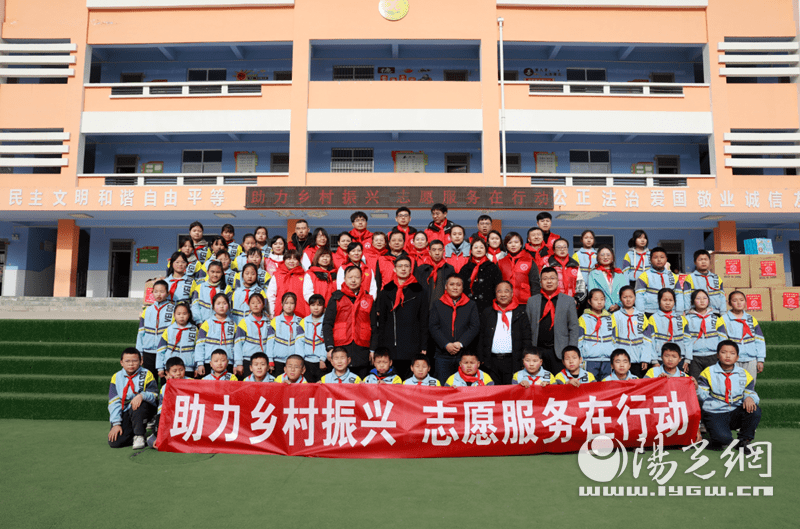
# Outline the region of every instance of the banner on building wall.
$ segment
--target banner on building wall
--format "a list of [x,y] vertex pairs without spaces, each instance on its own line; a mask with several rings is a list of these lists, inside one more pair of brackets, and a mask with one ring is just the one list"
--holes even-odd
[[552,210],[554,203],[553,188],[463,187],[247,187],[246,192],[246,209],[326,208],[356,209],[363,208],[396,208],[402,206],[410,208],[429,209],[434,203],[442,203],[451,208],[476,209],[519,209]]
[[302,384],[254,383],[178,380],[170,381],[166,387],[157,442],[160,451],[192,453],[259,453],[339,458],[408,458],[523,455],[577,451],[586,440],[605,434],[626,447],[652,446],[660,434],[664,445],[687,445],[695,441],[701,413],[691,377],[584,384],[578,388],[568,385],[542,387],[498,386],[447,388],[395,385]]

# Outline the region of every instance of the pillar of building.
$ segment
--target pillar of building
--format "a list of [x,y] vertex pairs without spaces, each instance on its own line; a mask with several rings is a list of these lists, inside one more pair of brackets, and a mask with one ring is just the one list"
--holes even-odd
[[295,232],[295,226],[300,219],[287,219],[287,236],[286,234],[287,244]]
[[733,253],[737,253],[736,221],[719,221],[717,227],[713,228],[714,244],[714,252]]
[[494,218],[492,220],[492,230],[495,230],[502,234],[503,233],[502,228],[502,219]]
[[80,230],[74,219],[59,219],[58,225],[56,251],[55,272],[53,297],[74,297],[76,293],[76,285],[78,261],[79,238]]

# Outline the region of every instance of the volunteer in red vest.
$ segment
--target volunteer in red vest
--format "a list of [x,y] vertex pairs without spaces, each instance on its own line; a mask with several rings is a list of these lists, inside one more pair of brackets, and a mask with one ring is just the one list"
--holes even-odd
[[267,296],[270,309],[276,311],[275,307],[279,307],[277,300],[283,299],[283,295],[288,292],[294,293],[297,298],[295,310],[295,314],[303,319],[311,313],[307,302],[303,296],[304,290],[304,286],[305,272],[300,264],[300,253],[296,250],[287,250],[283,259],[269,283],[267,289]]
[[530,323],[526,314],[526,305],[517,303],[511,283],[503,280],[495,289],[495,299],[492,306],[484,310],[481,315],[480,338],[478,350],[483,369],[488,371],[496,384],[510,385],[514,374],[523,367],[523,349],[530,346],[532,337]]
[[341,289],[345,278],[345,270],[351,266],[358,266],[362,271],[362,281],[366,290],[373,298],[373,300],[377,298],[377,286],[375,272],[368,266],[364,257],[364,252],[362,244],[358,242],[352,242],[348,245],[347,252],[348,259],[343,265],[338,268],[336,279],[337,289]]
[[445,286],[445,293],[433,305],[430,312],[429,331],[433,339],[435,349],[434,353],[435,375],[440,381],[446,382],[448,378],[458,370],[458,354],[463,350],[474,351],[477,345],[476,340],[478,336],[480,327],[480,321],[477,305],[463,293],[463,279],[457,275],[452,275],[447,278]]
[[394,280],[395,276],[395,270],[394,266],[396,259],[403,257],[409,257],[404,249],[405,245],[405,233],[393,229],[389,234],[389,247],[388,252],[381,256],[378,261],[378,273],[380,280],[380,285],[381,289]]
[[554,243],[561,237],[551,232],[552,220],[552,215],[548,212],[540,212],[536,218],[538,227],[542,230],[544,243],[549,249],[552,254],[554,251]]
[[348,261],[347,250],[348,247],[352,241],[352,238],[349,232],[341,232],[338,237],[337,248],[333,255],[333,260],[334,268],[337,270]]
[[425,232],[417,232],[413,237],[413,244],[411,249],[408,253],[415,268],[421,265],[430,263],[430,258],[428,248],[428,238]]
[[377,347],[388,347],[395,372],[403,378],[410,376],[411,362],[415,355],[421,352],[426,353],[428,345],[429,306],[425,286],[419,283],[412,273],[413,266],[410,259],[404,256],[396,259],[394,264],[395,274],[393,281],[388,284],[379,292],[378,303]]
[[373,247],[372,252],[364,252],[364,260],[377,277],[379,276],[379,263],[380,257],[387,254],[389,250],[387,237],[385,233],[381,231],[377,231],[373,233]]
[[544,244],[543,231],[539,227],[535,227],[528,230],[527,237],[527,244],[525,245],[525,249],[533,258],[533,259],[540,271],[548,264],[550,255],[552,254],[551,249]]
[[454,224],[447,219],[448,208],[445,204],[437,203],[431,207],[431,213],[432,221],[425,231],[429,241],[436,239],[441,240],[446,246],[450,241],[450,231]]
[[574,298],[578,306],[585,300],[587,295],[585,278],[580,270],[580,266],[578,262],[569,256],[569,242],[565,239],[561,238],[554,242],[554,255],[550,256],[548,266],[552,267],[557,271],[559,278],[559,292]]
[[332,255],[330,249],[326,248],[321,248],[316,253],[305,275],[303,285],[303,297],[307,303],[313,294],[320,294],[325,300],[326,306],[331,296],[336,289],[336,272],[332,263]]
[[324,248],[326,249],[330,249],[330,241],[328,233],[325,229],[320,227],[315,229],[311,238],[314,242],[314,244],[310,245],[304,250],[301,262],[302,266],[306,271],[310,267],[315,255],[317,251]]
[[508,253],[498,263],[503,279],[511,283],[514,293],[514,299],[519,305],[524,305],[530,296],[539,293],[540,287],[539,269],[530,253],[524,250],[522,236],[516,232],[509,232],[506,236],[504,242]]
[[347,349],[351,358],[350,370],[363,379],[369,374],[371,362],[371,353],[374,349],[373,337],[377,322],[377,306],[368,291],[362,287],[362,268],[351,264],[344,273],[344,282],[340,289],[333,293],[327,306],[323,321],[323,334],[328,355],[336,347],[340,346]]
[[418,230],[410,225],[411,215],[409,208],[403,206],[397,209],[395,219],[398,225],[391,231],[399,231],[405,234],[405,238],[406,244],[405,249],[407,253],[413,244],[413,236]]
[[353,242],[357,242],[361,243],[364,253],[372,253],[372,240],[373,234],[367,229],[368,217],[366,213],[361,211],[357,211],[349,217],[353,227],[353,229],[349,232]]
[[301,258],[306,249],[311,246],[314,246],[314,239],[308,235],[310,235],[310,228],[307,221],[302,218],[295,223],[295,230],[290,239],[287,248],[297,250]]

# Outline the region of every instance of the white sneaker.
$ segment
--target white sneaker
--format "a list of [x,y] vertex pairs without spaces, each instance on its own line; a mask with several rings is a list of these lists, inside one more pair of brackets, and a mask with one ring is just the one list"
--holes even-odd
[[146,447],[146,443],[145,438],[144,436],[134,436],[133,443],[133,450],[137,450],[142,449]]

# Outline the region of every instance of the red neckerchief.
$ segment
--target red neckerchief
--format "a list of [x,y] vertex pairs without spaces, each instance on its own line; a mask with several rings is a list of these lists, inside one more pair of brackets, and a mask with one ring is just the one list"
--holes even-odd
[[323,268],[317,265],[309,267],[308,272],[316,274],[317,278],[326,282],[330,283],[334,280],[335,270],[331,270]]
[[455,330],[456,314],[458,307],[466,305],[469,301],[468,297],[462,294],[456,303],[452,298],[445,292],[440,299],[443,303],[453,309],[452,318],[452,333],[455,338]]
[[706,318],[708,318],[712,315],[711,313],[704,315],[694,312],[697,317],[701,318],[701,323],[700,328],[698,334],[698,339],[703,337],[703,336],[707,334],[706,322]]
[[599,270],[605,274],[610,285],[613,280],[614,273],[621,274],[621,270],[612,266],[607,267],[598,263],[594,269]]
[[544,308],[542,312],[542,315],[539,321],[541,322],[549,313],[551,318],[551,322],[550,329],[553,329],[554,325],[555,315],[555,309],[552,300],[558,295],[558,291],[553,292],[552,296],[548,296],[545,291],[541,291],[540,293],[545,300],[547,300]]
[[502,248],[493,248],[489,246],[487,248],[487,254],[495,257],[499,254],[503,252]]
[[472,272],[470,278],[470,289],[472,289],[475,280],[478,274],[480,266],[485,262],[488,262],[488,259],[485,254],[484,256],[477,260],[473,257],[470,258],[471,262],[475,264]]
[[291,269],[287,268],[285,261],[280,263],[276,272],[276,275],[281,275],[287,277],[293,275],[297,275],[299,276],[304,275],[305,271],[300,264]]
[[312,321],[309,322],[314,326],[312,342],[312,354],[316,353],[315,352],[316,344],[318,336],[319,338],[318,330],[318,326],[322,324],[322,322],[318,322],[316,323]]
[[530,243],[526,243],[525,248],[528,252],[538,253],[541,249],[546,248],[546,244],[542,244],[537,248],[536,248]]
[[226,337],[225,328],[224,326],[227,321],[228,320],[220,321],[219,321],[215,319],[214,322],[220,325],[220,345],[226,345]]
[[592,261],[597,252],[592,251],[588,251],[584,248],[582,253],[585,255],[588,255],[589,259],[588,268],[591,269],[592,267]]
[[179,278],[177,279],[169,279],[169,281],[173,284],[170,288],[169,293],[170,299],[174,300],[174,296],[177,288],[178,283],[184,280],[184,278]]
[[213,371],[211,374],[212,376],[216,381],[220,381],[223,377],[227,375],[227,370],[223,372],[219,377],[214,374]]
[[406,249],[406,252],[412,260],[412,262],[418,264],[422,264],[422,262],[427,257],[427,248],[419,249],[413,247]]
[[397,288],[397,292],[395,302],[393,306],[393,311],[400,305],[402,306],[404,302],[404,288],[412,284],[417,283],[416,277],[412,274],[406,280],[402,285],[398,282],[398,278],[396,276],[393,281]]
[[251,285],[249,286],[245,286],[243,287],[245,292],[245,304],[249,305],[249,302],[251,289],[257,285]]
[[259,340],[259,345],[262,353],[264,351],[262,335],[262,327],[268,322],[264,319],[263,314],[260,320],[253,317],[253,321],[256,326],[258,330]]
[[553,254],[552,257],[561,267],[562,269],[566,268],[568,263],[569,263],[570,258],[568,255],[563,258],[563,260],[558,257],[557,255]]
[[129,387],[135,396],[136,392],[135,386],[134,382],[134,378],[138,375],[138,369],[133,375],[129,375],[125,374],[128,380],[126,384],[123,389],[122,395],[121,406],[121,412],[124,412],[127,391]]
[[484,235],[479,231],[475,233],[484,241],[487,242],[487,247],[488,245],[488,235]]
[[533,377],[530,375],[526,375],[526,376],[531,383],[534,384],[542,377],[539,376]]
[[460,365],[458,368],[458,372],[462,379],[466,382],[471,385],[473,383],[477,382],[480,387],[485,385],[482,379],[479,375],[480,371],[474,376],[467,375],[462,369]]
[[389,251],[389,249],[385,247],[381,249],[375,249],[373,246],[373,252],[377,254],[378,257],[386,255]]
[[730,377],[734,372],[728,373],[724,372],[722,373],[725,377],[725,400],[726,404],[730,403],[731,392],[732,388]]
[[632,318],[637,315],[635,314],[629,314],[624,310],[623,309],[622,314],[628,318],[627,323],[628,338],[630,339],[632,333],[635,333],[636,331],[635,327],[632,322]]
[[493,301],[493,308],[497,311],[501,313],[501,319],[508,329],[510,329],[510,322],[506,314],[507,312],[511,312],[518,307],[518,303],[514,299],[507,305],[505,309],[501,308],[498,304],[496,300]]
[[405,238],[404,245],[408,241],[411,234],[410,230],[410,226],[408,226],[404,228],[398,224],[396,228],[399,231],[405,234]]
[[750,328],[745,319],[734,319],[734,320],[742,325],[743,329],[742,335],[742,339],[744,339],[748,334],[752,337],[755,337],[750,329]]
[[158,331],[160,320],[160,311],[166,306],[166,302],[161,302],[163,303],[160,308],[157,303],[153,305],[154,310],[155,308],[157,314],[155,327],[157,332]]
[[213,298],[216,296],[217,292],[217,286],[220,284],[218,283],[215,285],[211,285],[209,282],[208,285],[210,288],[210,298],[209,302],[213,307]]
[[361,231],[357,230],[354,227],[350,232],[352,241],[362,243],[373,236],[373,233],[365,229]]
[[653,268],[649,269],[655,273],[659,275],[660,279],[661,279],[662,287],[663,288],[666,286],[663,274],[667,272],[666,267],[663,271],[659,272]]
[[174,353],[174,352],[179,346],[183,331],[190,329],[188,328],[190,327],[180,328],[180,326],[177,330],[176,338],[175,339],[175,343],[170,352],[170,353]]
[[197,261],[199,262],[200,260],[199,256],[197,252],[200,250],[204,249],[206,247],[201,245],[202,246],[194,246],[193,251]]
[[437,263],[431,259],[431,264],[433,268],[431,272],[430,276],[433,280],[433,285],[435,285],[438,277],[438,272],[446,263],[444,258]]
[[700,276],[704,278],[707,286],[707,292],[709,292],[712,290],[711,289],[708,277],[708,272],[704,273],[706,274],[700,273],[699,274]]
[[667,317],[669,324],[669,341],[673,341],[673,320],[672,316],[673,312],[672,311],[668,312],[661,311]]
[[601,327],[602,323],[602,314],[598,315],[592,312],[591,315],[595,317],[596,318],[596,322],[594,332],[593,334],[599,339],[599,331]]
[[354,299],[355,310],[359,310],[361,305],[359,302],[360,299],[370,296],[368,289],[360,288],[358,292],[352,291],[346,284],[342,284],[341,291],[349,297]]
[[[439,232],[439,233],[444,235],[448,220],[446,218],[442,223],[441,225],[436,224],[435,222],[431,222],[431,225],[434,226],[435,230]],[[430,227],[427,229],[431,229]],[[433,228],[432,231],[434,231]]]
[[506,255],[509,259],[511,262],[512,266],[512,270],[515,268],[518,262],[523,256],[527,255],[525,251],[521,250],[514,254],[510,252],[509,251]]
[[643,271],[644,269],[644,259],[647,255],[647,250],[643,253],[639,253],[634,249],[633,251],[635,256],[639,256],[639,258],[635,267],[634,272],[634,273],[638,271],[641,267]]

